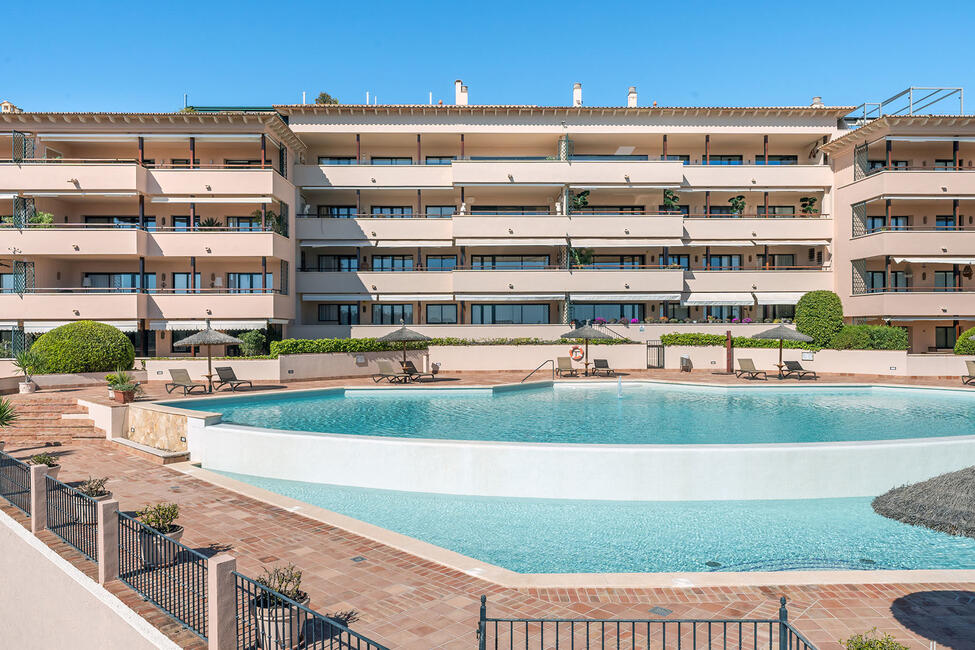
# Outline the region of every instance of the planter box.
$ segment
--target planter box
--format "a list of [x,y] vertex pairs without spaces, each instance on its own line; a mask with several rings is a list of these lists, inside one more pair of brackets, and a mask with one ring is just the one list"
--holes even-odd
[[[301,616],[299,611],[293,606],[282,604],[270,606],[263,606],[255,599],[250,602],[250,613],[256,623],[258,635],[258,647],[267,650],[281,650],[295,647],[299,644],[303,631],[300,627],[302,621],[311,621],[309,616]],[[307,605],[309,598],[306,594],[303,599],[297,602],[302,605]]]
[[134,401],[135,391],[125,391],[113,390],[113,396],[115,401],[119,403],[124,404],[130,403]]
[[175,530],[164,535],[159,533],[141,530],[139,542],[143,563],[146,567],[157,567],[170,565],[174,562],[179,549],[171,541],[179,542],[185,529],[181,526],[176,526]]
[[82,524],[93,525],[97,523],[97,507],[88,507],[88,499],[98,502],[106,500],[111,498],[111,491],[101,496],[89,497],[82,496],[75,494],[73,504],[75,515],[75,520]]

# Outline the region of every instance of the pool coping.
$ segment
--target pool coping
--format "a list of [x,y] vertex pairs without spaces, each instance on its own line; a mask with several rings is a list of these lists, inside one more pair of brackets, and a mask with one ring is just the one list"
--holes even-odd
[[167,465],[172,469],[219,487],[360,536],[423,559],[503,587],[516,589],[551,588],[683,588],[731,586],[740,587],[758,587],[800,585],[860,584],[975,583],[975,569],[863,570],[836,570],[757,572],[677,572],[655,573],[521,573],[482,561],[425,541],[289,497],[272,492],[200,467],[198,463],[184,462]]

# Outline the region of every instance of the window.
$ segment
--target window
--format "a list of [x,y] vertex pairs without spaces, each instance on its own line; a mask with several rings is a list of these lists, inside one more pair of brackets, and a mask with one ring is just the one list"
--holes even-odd
[[[248,168],[261,168],[261,163],[260,159],[225,159],[223,164],[227,167],[234,167],[239,168],[243,167]],[[269,169],[273,169],[272,164],[270,159],[265,159],[264,166]]]
[[736,216],[731,206],[715,206],[713,205],[709,207],[708,217],[728,218]]
[[669,209],[664,205],[658,205],[658,211],[662,213],[679,214],[685,215],[689,215],[689,205],[678,205],[673,207]]
[[935,169],[942,170],[955,170],[955,161],[952,159],[936,159],[934,162]]
[[685,320],[689,320],[690,316],[690,307],[684,306],[677,302],[667,302],[665,305],[665,314],[668,319]]
[[[189,159],[172,159],[171,162],[172,167],[177,168],[187,168],[190,166]],[[199,159],[193,159],[193,167],[198,167],[200,163]]]
[[951,291],[955,290],[954,271],[934,271],[935,291]]
[[190,273],[173,273],[173,289],[175,294],[184,294],[189,292],[194,289],[198,291],[201,287],[201,273],[195,273],[195,280],[193,288],[190,285]]
[[664,160],[669,161],[681,161],[685,165],[690,165],[690,156],[687,154],[669,154],[664,156]]
[[711,165],[741,165],[743,159],[742,155],[736,155],[720,154],[716,155],[712,154],[702,161],[704,164]]
[[887,168],[892,169],[896,169],[900,168],[905,169],[908,167],[908,161],[904,160],[891,160],[890,166],[886,167],[885,160],[868,160],[868,171],[879,171]]
[[319,205],[317,209],[319,218],[356,218],[356,206],[325,206]]
[[471,309],[471,324],[549,324],[549,306],[545,304],[472,304]]
[[359,306],[356,304],[318,304],[318,321],[326,324],[349,325],[355,325],[359,324]]
[[768,316],[765,318],[777,319],[781,319],[785,318],[789,319],[793,319],[795,315],[795,305],[768,305],[767,310]]
[[261,231],[261,218],[252,216],[244,217],[235,217],[231,216],[227,218],[227,226],[230,230],[241,231]]
[[2,273],[0,276],[0,293],[15,293],[15,274],[11,273]]
[[549,213],[548,207],[544,206],[471,206],[471,215],[489,215],[498,214],[521,215],[545,215]]
[[413,260],[412,256],[404,255],[373,255],[371,261],[371,271],[413,271]]
[[667,266],[679,266],[685,270],[690,270],[690,255],[668,255],[667,262]]
[[396,218],[408,218],[413,216],[413,206],[372,206],[371,211],[371,216],[375,217]]
[[[794,254],[769,254],[768,268],[772,269],[779,268],[787,268],[795,266],[795,258]],[[758,254],[756,258],[761,267],[765,267],[766,263],[765,254]]]
[[425,165],[450,165],[452,161],[456,159],[456,156],[425,156]]
[[867,216],[867,232],[871,233],[880,231],[884,229],[885,221],[885,216]]
[[643,321],[645,305],[641,303],[596,303],[592,304],[580,303],[571,303],[571,319],[579,322],[592,321],[599,318],[609,321],[613,320],[629,322],[634,318]]
[[908,216],[891,216],[889,230],[906,230],[908,227]]
[[471,268],[475,270],[543,270],[549,265],[549,255],[471,255]]
[[426,259],[426,269],[430,271],[453,271],[457,264],[457,255],[428,255]]
[[957,341],[957,331],[955,327],[951,326],[937,326],[935,329],[936,338],[935,347],[939,349],[953,349]]
[[764,154],[757,154],[755,160],[755,165],[798,165],[798,155],[778,155],[770,154],[768,157],[768,161],[766,162]]
[[[84,216],[85,224],[92,225],[104,225],[122,229],[133,229],[139,227],[139,220],[138,216]],[[145,216],[146,230],[155,231],[155,216]]]
[[[190,216],[172,216],[172,228],[174,231],[183,232],[190,230]],[[193,222],[195,228],[199,227],[200,219],[199,215],[196,215]]]
[[889,284],[888,290],[897,291],[905,291],[907,287],[906,271],[890,271]]
[[741,307],[736,305],[737,306],[710,306],[705,308],[705,317],[709,316],[719,320],[733,319],[741,317]]
[[644,266],[644,255],[597,255],[593,257],[593,262],[590,268],[603,269],[637,269]]
[[394,324],[399,325],[401,321],[405,324],[413,324],[413,304],[377,304],[372,306],[372,324]]
[[951,230],[955,229],[955,220],[954,216],[950,215],[937,215],[936,218],[936,230]]
[[262,289],[261,273],[249,273],[227,272],[227,288],[232,293],[261,293],[262,291],[272,291],[274,287],[273,273],[266,273],[264,280],[264,285]]
[[886,289],[885,282],[885,271],[866,271],[866,287],[868,292],[881,292]]
[[456,206],[452,205],[435,206],[429,205],[426,208],[426,216],[429,218],[451,218],[456,212]]
[[318,255],[317,262],[317,270],[321,272],[357,272],[359,269],[359,258],[355,255]]
[[376,165],[412,165],[414,160],[410,157],[374,157],[371,158],[371,164]]
[[741,268],[741,255],[737,254],[732,255],[711,255],[708,259],[708,266],[709,270],[735,270]]
[[573,214],[592,215],[606,215],[629,214],[640,214],[644,212],[646,206],[589,206],[584,208],[571,210]]
[[[772,206],[770,205],[768,209],[768,216],[771,218],[793,218],[795,215],[795,206]],[[760,218],[766,216],[765,208],[764,204],[757,206],[757,213]]]
[[[93,292],[109,292],[136,293],[140,288],[139,273],[84,273],[82,286],[89,289]],[[146,273],[145,278],[145,288],[150,291],[156,289],[156,278],[154,273]]]
[[591,161],[612,161],[616,160],[621,161],[633,160],[640,161],[644,161],[649,159],[648,154],[574,154],[570,156],[570,160]]
[[426,307],[426,324],[456,324],[458,320],[457,304],[428,304]]
[[355,157],[351,156],[318,156],[318,165],[351,165],[355,163]]

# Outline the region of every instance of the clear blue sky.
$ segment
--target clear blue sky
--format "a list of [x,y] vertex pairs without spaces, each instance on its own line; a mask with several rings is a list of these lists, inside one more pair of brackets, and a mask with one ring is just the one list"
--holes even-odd
[[968,87],[975,110],[975,86],[967,33],[975,21],[975,2],[716,1],[712,2],[481,2],[262,2],[210,0],[115,3],[11,0],[3,6],[6,17],[0,61],[0,99],[9,99],[27,110],[164,111],[180,109],[184,91],[196,105],[262,105],[299,102],[305,90],[310,102],[323,89],[347,103],[362,103],[368,90],[384,103],[427,103],[429,92],[451,104],[455,77],[470,85],[470,103],[570,104],[572,82],[583,82],[585,104],[624,105],[627,86],[637,85],[641,104],[682,105],[808,104],[818,94],[829,104],[856,104],[883,99],[910,85],[958,85]]

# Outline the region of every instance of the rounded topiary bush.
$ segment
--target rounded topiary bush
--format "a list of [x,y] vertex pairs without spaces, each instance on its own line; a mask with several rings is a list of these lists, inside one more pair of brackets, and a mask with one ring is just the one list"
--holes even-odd
[[827,347],[843,326],[843,317],[842,304],[838,295],[831,291],[825,290],[818,290],[806,293],[800,298],[796,306],[794,320],[797,330],[813,338],[815,344],[821,347]]
[[56,328],[42,335],[31,347],[31,351],[41,356],[44,373],[108,372],[119,368],[131,369],[135,356],[134,347],[125,334],[114,326],[92,321],[77,321]]
[[954,347],[954,354],[967,355],[975,355],[975,341],[971,340],[969,337],[975,336],[975,328],[971,328],[961,333],[958,338]]

